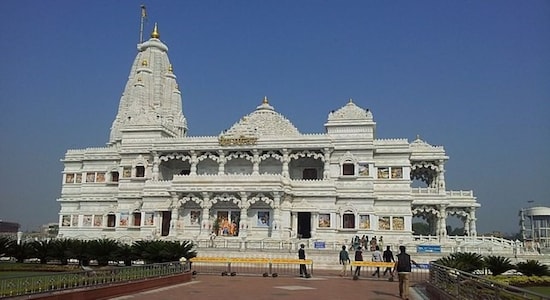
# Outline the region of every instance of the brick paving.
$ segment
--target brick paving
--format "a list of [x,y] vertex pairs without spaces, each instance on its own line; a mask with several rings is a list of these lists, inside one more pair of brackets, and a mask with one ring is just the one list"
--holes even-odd
[[[355,299],[384,300],[399,299],[398,283],[389,281],[385,278],[363,278],[354,281],[351,277],[340,278],[337,271],[316,271],[312,278],[305,278],[285,276],[273,277],[252,276],[246,275],[226,276],[207,274],[197,274],[191,282],[176,285],[137,293],[130,295],[115,298],[111,300],[149,300],[194,299],[198,300],[205,299],[213,299],[236,300],[244,299],[265,300],[292,300],[296,299],[305,300],[319,300],[324,299],[339,300]],[[411,289],[411,299],[424,299]]]

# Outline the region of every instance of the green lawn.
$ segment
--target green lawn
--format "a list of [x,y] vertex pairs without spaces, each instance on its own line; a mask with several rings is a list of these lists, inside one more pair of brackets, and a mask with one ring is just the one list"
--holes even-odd
[[525,287],[525,289],[541,294],[546,295],[550,295],[550,287],[546,286],[541,286],[537,287]]

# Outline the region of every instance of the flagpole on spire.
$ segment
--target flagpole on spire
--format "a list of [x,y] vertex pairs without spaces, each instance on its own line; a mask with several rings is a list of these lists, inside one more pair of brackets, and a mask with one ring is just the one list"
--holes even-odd
[[147,17],[147,14],[145,5],[142,4],[141,7],[141,11],[140,28],[140,38],[139,40],[140,44],[143,43],[143,37],[144,23]]

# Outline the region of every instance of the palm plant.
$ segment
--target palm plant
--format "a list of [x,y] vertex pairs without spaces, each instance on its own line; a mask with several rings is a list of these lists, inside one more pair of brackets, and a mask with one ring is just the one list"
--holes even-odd
[[1,237],[0,238],[0,257],[6,256],[13,252],[13,248],[16,244],[16,241],[9,237],[3,236]]
[[140,257],[149,263],[176,261],[183,257],[189,259],[196,256],[196,251],[193,250],[194,246],[193,242],[187,241],[178,242],[172,241],[137,241],[132,246],[132,252],[136,257]]
[[492,275],[499,275],[509,270],[511,270],[515,268],[515,266],[511,263],[510,259],[505,257],[499,256],[494,256],[490,255],[484,258],[485,267],[491,271]]
[[50,254],[52,258],[58,260],[63,264],[67,264],[67,260],[71,254],[69,250],[72,244],[71,240],[67,239],[55,239],[57,240],[53,240],[51,246],[50,250]]
[[74,258],[79,260],[80,264],[87,266],[89,263],[89,254],[90,256],[89,249],[89,242],[84,240],[71,239],[69,241],[68,256],[70,256],[70,258]]
[[436,261],[436,263],[445,266],[457,269],[466,272],[470,273],[476,270],[482,269],[484,266],[484,261],[482,255],[476,253],[464,252],[456,252],[458,253],[453,253],[446,257],[441,258]]
[[127,244],[120,244],[118,249],[115,254],[117,260],[121,261],[125,261],[124,262],[126,266],[131,266],[132,259],[133,260],[134,260],[138,258],[134,253],[131,246]]
[[19,262],[23,262],[25,259],[30,258],[33,253],[31,243],[25,242],[20,243],[22,244],[14,244],[11,248],[9,255],[15,257],[18,263]]
[[32,252],[32,256],[40,259],[41,264],[46,264],[48,260],[53,258],[52,253],[53,255],[53,250],[54,244],[53,240],[41,240],[39,241],[35,241],[31,242]]
[[517,263],[517,270],[523,274],[527,276],[543,276],[550,275],[550,272],[547,265],[541,264],[539,261],[535,260],[528,260],[525,262],[521,262]]
[[117,259],[117,255],[116,255],[118,251],[120,246],[119,242],[112,239],[100,239],[96,240],[89,241],[89,251],[90,259],[96,259],[99,265],[104,266],[108,265],[108,261]]

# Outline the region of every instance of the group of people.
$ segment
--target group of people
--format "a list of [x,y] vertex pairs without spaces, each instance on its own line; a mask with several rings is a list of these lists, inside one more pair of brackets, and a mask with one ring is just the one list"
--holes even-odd
[[[387,246],[385,251],[381,252],[379,245],[375,245],[372,255],[372,261],[377,262],[387,262],[394,263],[393,267],[386,267],[383,273],[384,277],[389,271],[390,277],[390,281],[393,281],[394,273],[397,272],[399,283],[399,294],[402,299],[409,299],[409,285],[410,275],[412,268],[412,264],[418,265],[417,264],[406,251],[406,246],[399,246],[400,253],[394,257],[391,246]],[[342,266],[340,274],[341,277],[346,277],[348,267],[351,263],[350,257],[345,245],[343,245],[341,250],[339,253],[339,262]],[[363,261],[363,252],[360,245],[355,248],[354,259],[356,261]],[[308,278],[312,276],[307,271],[306,264],[300,264],[300,277],[304,277]],[[301,244],[298,253],[298,257],[301,261],[306,259],[305,250],[305,245]],[[353,274],[355,279],[360,276],[361,267],[357,265]],[[380,267],[376,267],[376,271],[371,275],[380,277]]]
[[[394,272],[397,272],[399,281],[399,289],[400,297],[407,300],[409,297],[409,278],[412,267],[412,263],[416,264],[416,262],[410,258],[410,255],[406,253],[406,249],[404,245],[399,247],[400,253],[394,257],[393,253],[388,245],[383,253],[380,250],[380,246],[376,245],[372,254],[372,261],[377,262],[387,262],[394,263],[394,267],[386,267],[383,273],[384,277],[389,271],[390,277],[390,281],[393,281],[394,276]],[[348,266],[352,262],[344,244],[339,254],[339,261],[342,266],[340,274],[343,277],[347,275]],[[363,261],[363,252],[360,245],[355,248],[354,256],[355,261]],[[358,278],[360,275],[361,267],[357,265],[353,274],[354,278]],[[376,267],[376,271],[371,275],[380,277],[380,267]]]
[[371,251],[375,251],[377,246],[381,249],[383,248],[383,238],[381,235],[377,240],[377,236],[373,236],[369,241],[369,239],[367,235],[363,235],[362,237],[356,236],[352,238],[351,244],[351,248],[356,249],[359,247],[361,247],[366,250],[368,249]]

